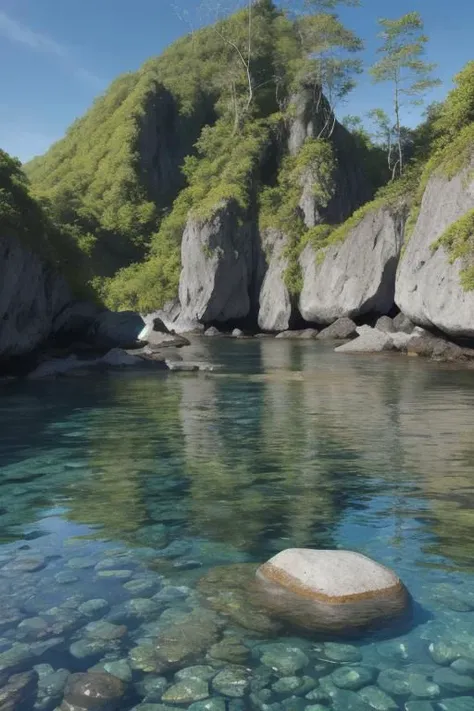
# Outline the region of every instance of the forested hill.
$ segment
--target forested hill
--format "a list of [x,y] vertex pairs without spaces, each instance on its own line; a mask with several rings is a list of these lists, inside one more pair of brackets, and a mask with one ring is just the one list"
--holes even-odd
[[[193,209],[205,217],[224,199],[234,198],[244,210],[260,184],[276,182],[279,163],[286,151],[281,140],[293,112],[292,98],[303,83],[311,83],[319,108],[320,136],[333,132],[331,108],[321,95],[308,55],[309,51],[325,38],[348,57],[340,62],[341,74],[333,90],[343,94],[357,66],[351,56],[361,44],[332,14],[312,14],[292,22],[268,0],[261,0],[252,6],[250,79],[239,55],[249,43],[249,17],[247,9],[177,41],[159,57],[148,60],[138,72],[120,77],[45,155],[24,166],[38,197],[49,202],[52,216],[74,236],[85,258],[85,275],[111,276],[121,267],[151,256],[144,267],[134,267],[118,285],[125,304],[153,308],[176,294],[180,265],[180,242],[187,215]],[[137,289],[148,295],[141,300],[136,297]],[[104,281],[95,279],[95,284],[103,291]]]

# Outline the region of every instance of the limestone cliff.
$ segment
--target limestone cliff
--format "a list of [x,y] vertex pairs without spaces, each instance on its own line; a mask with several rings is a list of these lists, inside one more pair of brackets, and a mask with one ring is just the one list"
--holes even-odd
[[404,215],[394,213],[385,207],[377,207],[367,212],[352,229],[348,229],[347,234],[342,241],[316,253],[309,243],[301,253],[300,262],[303,275],[303,287],[299,301],[299,310],[306,321],[328,324],[343,316],[356,318],[369,314],[387,314],[394,305],[395,275],[403,239]]
[[413,233],[409,238],[397,274],[395,300],[400,309],[416,324],[429,328],[436,327],[452,337],[474,337],[474,291],[463,288],[461,274],[466,265],[466,259],[460,257],[453,261],[445,246],[435,244],[443,234],[461,218],[474,208],[474,181],[473,177],[474,157],[462,170],[450,178],[436,171],[429,180],[424,193],[418,218]]
[[54,319],[71,300],[71,295],[65,280],[55,272],[53,268],[25,246],[14,236],[8,232],[0,234],[0,362],[18,356],[28,354],[43,344],[51,334]]

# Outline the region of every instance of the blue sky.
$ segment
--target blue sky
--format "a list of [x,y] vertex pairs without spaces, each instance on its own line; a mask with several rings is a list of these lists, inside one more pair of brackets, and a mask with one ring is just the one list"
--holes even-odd
[[[81,115],[118,74],[136,69],[149,57],[160,53],[162,49],[188,29],[188,23],[198,26],[204,17],[198,9],[201,0],[0,0],[0,146],[23,161],[45,151],[51,143],[60,138],[73,120]],[[377,17],[397,17],[408,11],[417,10],[422,14],[430,40],[427,58],[439,64],[437,73],[444,84],[430,95],[429,100],[441,99],[451,86],[452,76],[473,57],[474,0],[468,0],[384,0],[363,0],[363,7],[356,9],[346,9],[341,13],[345,21],[367,43],[363,58],[369,65],[375,58]],[[341,116],[349,113],[362,115],[375,106],[389,107],[389,90],[371,84],[370,78],[365,75],[345,105],[339,111]],[[413,126],[419,119],[419,110],[413,110],[406,123]],[[229,7],[238,0],[225,0]]]

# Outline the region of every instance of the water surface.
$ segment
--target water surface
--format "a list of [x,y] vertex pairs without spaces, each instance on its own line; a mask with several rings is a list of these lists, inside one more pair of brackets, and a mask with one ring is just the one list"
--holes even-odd
[[[0,672],[37,667],[43,679],[59,668],[77,672],[122,659],[120,675],[133,675],[119,709],[127,711],[142,702],[162,704],[178,670],[203,663],[215,669],[208,680],[212,711],[299,711],[392,709],[469,711],[474,701],[474,372],[397,356],[336,356],[331,348],[312,342],[257,339],[249,341],[218,340],[198,342],[198,351],[223,369],[211,374],[120,373],[3,385],[0,402]],[[397,570],[416,600],[415,622],[411,630],[393,628],[384,636],[367,636],[336,649],[331,640],[302,637],[274,627],[249,610],[240,585],[251,566],[290,546],[356,549]],[[146,669],[133,650],[147,648],[169,624],[192,624],[192,614],[219,628],[206,649],[160,671]],[[229,668],[245,678],[239,686],[214,683],[212,675]],[[224,639],[237,646],[224,660],[208,654],[211,647]],[[111,628],[89,625],[98,619],[127,627],[118,639],[104,639]],[[38,709],[55,709],[62,697],[42,690]],[[361,666],[368,670],[365,683],[345,680],[344,675]],[[295,646],[304,655],[303,666],[290,663]],[[164,678],[159,692],[148,693],[155,678]],[[189,699],[176,708],[188,708]]]

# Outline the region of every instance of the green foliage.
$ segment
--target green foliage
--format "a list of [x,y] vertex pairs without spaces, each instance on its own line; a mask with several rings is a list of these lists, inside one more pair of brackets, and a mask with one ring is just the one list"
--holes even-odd
[[259,225],[261,230],[276,228],[288,238],[284,255],[287,259],[288,265],[283,278],[291,295],[296,295],[302,290],[302,277],[299,262],[299,257],[303,248],[307,242],[305,225],[302,212],[299,206],[303,185],[309,182],[318,206],[324,211],[334,193],[334,175],[336,163],[331,143],[324,139],[307,138],[297,156],[286,156],[282,162],[276,186],[264,188],[260,195]]
[[457,259],[461,259],[463,263],[463,267],[460,272],[461,285],[466,291],[474,289],[474,209],[472,209],[455,222],[450,225],[445,231],[431,246],[434,251],[443,246],[448,253],[450,264],[454,263]]

